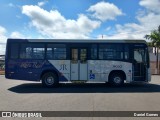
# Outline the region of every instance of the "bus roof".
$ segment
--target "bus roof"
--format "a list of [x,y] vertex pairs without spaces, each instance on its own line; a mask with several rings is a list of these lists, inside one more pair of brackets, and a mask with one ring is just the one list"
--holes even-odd
[[26,41],[31,42],[47,42],[62,43],[142,43],[146,44],[148,43],[144,40],[136,39],[17,39],[9,38],[8,41],[11,42],[17,42],[15,41],[20,42],[24,42],[22,41],[26,42],[24,41],[28,42]]

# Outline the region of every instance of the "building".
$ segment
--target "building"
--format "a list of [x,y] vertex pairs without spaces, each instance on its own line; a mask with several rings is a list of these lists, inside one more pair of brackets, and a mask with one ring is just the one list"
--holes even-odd
[[160,74],[160,51],[159,49],[158,60],[159,60],[158,63],[158,69],[156,69],[156,67],[157,55],[155,53],[155,48],[153,47],[149,47],[150,63],[151,70],[151,74]]
[[0,55],[0,70],[4,70],[5,66],[5,55]]

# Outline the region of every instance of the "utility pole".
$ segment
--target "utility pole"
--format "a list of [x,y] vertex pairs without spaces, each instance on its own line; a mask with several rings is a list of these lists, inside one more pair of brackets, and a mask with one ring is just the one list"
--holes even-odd
[[159,74],[159,68],[158,65],[159,67],[158,62],[159,64],[158,58],[159,54],[158,56],[158,47],[155,48],[157,48],[156,52],[157,56],[156,63],[157,74]]
[[160,74],[160,66],[159,53],[159,47],[157,47],[157,64],[158,74]]

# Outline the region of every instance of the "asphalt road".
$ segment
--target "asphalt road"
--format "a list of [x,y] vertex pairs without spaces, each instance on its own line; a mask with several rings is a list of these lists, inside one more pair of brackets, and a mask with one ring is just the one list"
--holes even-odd
[[[104,84],[85,84],[81,85],[69,84],[62,84],[57,88],[43,88],[41,83],[24,81],[12,80],[5,79],[3,75],[0,75],[0,111],[57,111],[160,111],[160,76],[152,76],[152,81],[148,84],[126,84],[122,87],[117,88]],[[75,119],[86,119],[90,120],[93,119],[97,120],[102,119],[120,119],[115,117],[111,118],[105,118],[99,117],[91,118],[93,117],[86,118],[53,118],[56,119],[68,119],[66,120]],[[150,120],[152,118],[141,118],[146,120],[146,119]],[[124,120],[129,118],[120,118]],[[133,118],[138,120],[140,118]],[[159,117],[154,119],[160,119]],[[52,118],[46,118],[49,119],[54,119]]]

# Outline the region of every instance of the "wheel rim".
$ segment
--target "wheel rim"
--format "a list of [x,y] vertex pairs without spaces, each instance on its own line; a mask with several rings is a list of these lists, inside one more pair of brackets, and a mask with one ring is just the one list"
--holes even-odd
[[51,85],[54,84],[54,78],[51,76],[47,77],[46,76],[45,82],[47,85]]
[[119,77],[114,77],[114,79],[113,79],[116,84],[120,84],[121,82],[121,78]]

